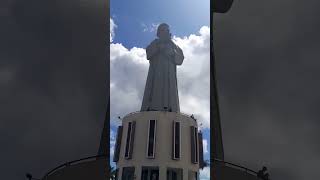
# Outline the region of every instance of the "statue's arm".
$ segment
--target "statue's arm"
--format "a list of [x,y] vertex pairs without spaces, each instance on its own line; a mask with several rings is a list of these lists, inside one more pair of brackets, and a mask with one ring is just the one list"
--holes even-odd
[[175,54],[174,56],[175,62],[177,65],[181,65],[183,63],[184,57],[182,49],[176,45],[175,46],[174,50]]
[[152,59],[153,56],[158,52],[157,41],[158,40],[155,40],[151,42],[150,45],[147,46],[146,50],[147,58],[148,60]]

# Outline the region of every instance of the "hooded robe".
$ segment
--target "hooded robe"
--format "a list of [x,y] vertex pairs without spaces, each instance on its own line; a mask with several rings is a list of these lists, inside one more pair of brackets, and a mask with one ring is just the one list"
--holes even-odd
[[[150,64],[142,103],[141,111],[165,111],[180,112],[178,93],[177,83],[176,66],[182,64],[184,57],[182,50],[178,46],[173,43],[171,39],[167,40],[156,39],[151,42],[146,49],[147,58]],[[162,44],[164,48],[159,48],[160,44]]]

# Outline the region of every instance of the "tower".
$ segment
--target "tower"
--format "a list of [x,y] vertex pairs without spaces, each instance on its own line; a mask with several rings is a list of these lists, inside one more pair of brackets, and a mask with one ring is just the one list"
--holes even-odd
[[199,169],[203,167],[202,133],[198,131],[198,127],[196,119],[192,116],[187,115],[180,112],[177,83],[176,70],[176,66],[182,64],[184,58],[182,50],[178,46],[173,43],[168,25],[164,23],[159,25],[157,33],[158,38],[151,42],[149,46],[146,48],[147,58],[150,64],[141,109],[139,112],[134,112],[127,115],[122,119],[122,123],[118,128],[113,162],[117,164],[117,179],[126,180],[131,180],[135,179],[140,180],[199,180]]

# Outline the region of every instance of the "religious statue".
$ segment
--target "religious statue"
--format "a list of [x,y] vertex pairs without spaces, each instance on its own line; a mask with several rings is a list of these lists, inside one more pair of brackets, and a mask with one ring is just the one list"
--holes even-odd
[[163,23],[158,26],[157,33],[157,38],[148,45],[146,49],[147,58],[150,64],[145,88],[141,110],[142,111],[165,111],[180,112],[177,84],[176,66],[182,64],[184,57],[182,50],[171,40],[171,35],[169,29],[169,25]]

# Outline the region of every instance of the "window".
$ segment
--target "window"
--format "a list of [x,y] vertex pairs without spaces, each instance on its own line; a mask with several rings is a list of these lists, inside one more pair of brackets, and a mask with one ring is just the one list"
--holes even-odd
[[183,178],[182,179],[183,175],[183,170],[178,168],[168,168],[167,171],[167,180],[182,180]]
[[117,132],[116,144],[115,145],[114,154],[113,161],[116,162],[119,160],[119,156],[121,144],[122,135],[123,127],[121,126],[119,126]]
[[157,167],[142,167],[142,171],[141,180],[159,180],[159,168]]
[[203,142],[202,133],[200,132],[199,131],[198,136],[199,152],[199,162],[200,168],[204,168],[205,166],[205,164],[203,154]]
[[173,159],[178,160],[176,159],[180,159],[181,149],[180,140],[181,142],[181,135],[180,122],[173,122],[173,140],[172,138],[173,144],[173,150],[172,155],[173,153]]
[[122,176],[122,180],[134,180],[134,174],[135,168],[133,167],[123,167]]
[[148,136],[147,147],[147,158],[154,158],[155,156],[155,148],[156,132],[156,120],[149,120]]
[[132,157],[133,147],[134,139],[135,125],[135,121],[131,122],[128,123],[127,137],[126,141],[125,154],[125,158],[127,159],[131,159]]
[[198,135],[197,128],[193,126],[191,126],[190,128],[191,130],[191,134],[190,132],[191,136],[191,162],[195,164],[198,163]]

